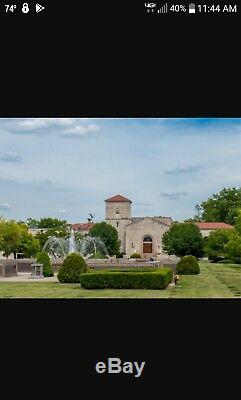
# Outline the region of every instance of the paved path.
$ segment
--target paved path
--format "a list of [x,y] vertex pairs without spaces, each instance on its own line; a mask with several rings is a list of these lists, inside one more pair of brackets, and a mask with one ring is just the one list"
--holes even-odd
[[18,276],[6,277],[0,277],[0,282],[58,282],[57,276],[42,278],[33,278],[31,275],[31,273],[19,273],[19,275]]

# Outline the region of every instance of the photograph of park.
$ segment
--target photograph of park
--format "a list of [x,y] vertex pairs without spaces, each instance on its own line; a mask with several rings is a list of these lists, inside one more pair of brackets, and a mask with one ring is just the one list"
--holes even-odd
[[237,118],[0,118],[0,299],[61,298],[65,299],[114,298],[178,299],[209,298],[241,298],[241,119]]

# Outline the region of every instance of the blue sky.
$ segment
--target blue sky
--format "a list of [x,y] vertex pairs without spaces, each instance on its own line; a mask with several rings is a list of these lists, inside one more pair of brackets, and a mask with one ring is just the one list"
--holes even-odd
[[121,194],[131,199],[133,216],[159,215],[171,217],[179,221],[195,215],[195,205],[225,187],[241,187],[241,119],[215,119],[205,118],[199,119],[133,118],[121,119],[41,118],[1,119],[0,121],[0,213],[4,218],[15,219],[39,218],[49,216],[66,219],[70,222],[85,222],[90,212],[94,212],[96,222],[105,219],[105,206],[104,199],[116,194]]

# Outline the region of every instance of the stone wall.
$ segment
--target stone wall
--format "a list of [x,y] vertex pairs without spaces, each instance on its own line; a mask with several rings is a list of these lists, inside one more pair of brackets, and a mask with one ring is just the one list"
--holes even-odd
[[[169,226],[165,225],[151,217],[144,217],[143,219],[137,220],[126,227],[126,255],[129,256],[135,252],[139,253],[141,256],[146,257],[157,256],[163,253],[162,248],[162,239],[163,235],[169,228]],[[152,253],[148,253],[144,254],[143,251],[143,238],[146,236],[150,236],[152,239]]]

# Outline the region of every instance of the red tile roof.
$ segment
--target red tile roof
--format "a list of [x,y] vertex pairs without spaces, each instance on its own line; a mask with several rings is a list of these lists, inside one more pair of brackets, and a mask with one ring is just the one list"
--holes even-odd
[[94,224],[90,222],[86,222],[88,223],[79,223],[71,224],[71,227],[75,230],[89,230]]
[[233,227],[233,226],[223,222],[196,222],[195,224],[197,225],[200,230],[207,230],[224,229],[232,229]]
[[132,201],[125,197],[121,195],[116,195],[112,197],[105,200],[105,202],[128,202],[132,203]]

